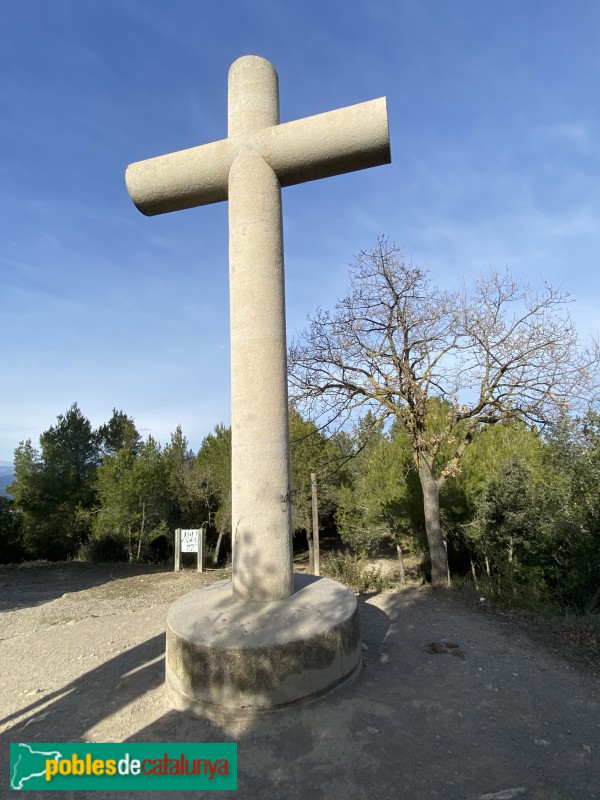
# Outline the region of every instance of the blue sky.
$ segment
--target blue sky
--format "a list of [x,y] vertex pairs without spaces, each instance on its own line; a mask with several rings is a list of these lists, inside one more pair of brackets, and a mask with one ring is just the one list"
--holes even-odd
[[1,346],[0,461],[9,462],[20,439],[35,440],[75,401],[95,426],[107,421],[114,406],[134,417],[139,429],[164,442],[179,423],[194,450],[218,421],[229,422],[229,360],[226,203],[146,219],[135,209],[125,190],[124,173],[128,163],[223,138],[226,132],[228,66],[240,55],[251,53],[271,59],[279,73],[282,122],[387,95],[393,164],[284,190],[288,338],[304,326],[308,312],[332,306],[347,289],[347,265],[354,254],[373,245],[378,234],[389,234],[414,262],[430,268],[434,282],[456,289],[490,267],[510,265],[515,275],[536,285],[542,280],[568,288],[575,300],[571,312],[583,337],[598,331],[600,228],[600,3],[583,0],[568,4],[561,0],[351,0],[292,3],[281,0],[21,0],[3,4],[0,32],[0,337]]

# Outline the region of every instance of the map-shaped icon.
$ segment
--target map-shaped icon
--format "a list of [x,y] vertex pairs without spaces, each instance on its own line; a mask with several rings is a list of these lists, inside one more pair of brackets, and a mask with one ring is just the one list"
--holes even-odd
[[40,788],[38,787],[23,786],[26,782],[34,778],[40,777],[45,778],[46,774],[46,763],[49,759],[57,761],[62,758],[62,754],[57,751],[43,751],[35,750],[28,744],[20,743],[18,746],[18,756],[11,771],[11,789],[16,790]]

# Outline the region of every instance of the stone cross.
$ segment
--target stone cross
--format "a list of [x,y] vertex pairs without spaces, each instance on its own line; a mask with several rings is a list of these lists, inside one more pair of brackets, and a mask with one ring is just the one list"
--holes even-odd
[[385,97],[279,125],[278,75],[270,62],[257,56],[245,56],[234,62],[229,71],[228,106],[228,137],[215,142],[129,165],[125,178],[131,199],[142,213],[152,215],[229,200],[232,469],[233,594],[242,601],[267,602],[289,597],[293,591],[293,579],[283,247],[281,187],[387,163],[391,160]]

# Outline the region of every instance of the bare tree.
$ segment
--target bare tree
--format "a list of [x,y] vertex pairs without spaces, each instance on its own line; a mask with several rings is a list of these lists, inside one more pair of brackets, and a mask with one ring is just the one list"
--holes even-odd
[[[510,271],[492,271],[477,281],[472,292],[443,292],[429,282],[426,271],[404,262],[398,247],[382,236],[373,250],[360,253],[350,266],[351,292],[337,304],[333,313],[319,309],[299,339],[291,344],[289,360],[291,390],[296,401],[301,401],[313,418],[342,425],[357,408],[367,405],[380,417],[392,416],[401,422],[409,434],[415,466],[423,492],[424,512],[434,585],[449,581],[446,545],[440,522],[439,493],[445,482],[460,471],[461,458],[475,435],[484,426],[517,418],[541,427],[567,411],[573,413],[595,400],[599,359],[598,342],[581,348],[567,308],[569,294],[546,285],[537,292],[513,278]],[[445,410],[440,422],[440,407]]]

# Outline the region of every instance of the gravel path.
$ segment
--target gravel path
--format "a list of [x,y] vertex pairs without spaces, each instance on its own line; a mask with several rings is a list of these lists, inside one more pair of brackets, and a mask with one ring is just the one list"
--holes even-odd
[[[600,685],[595,676],[553,651],[526,622],[487,613],[454,593],[415,587],[359,601],[365,666],[356,682],[316,701],[258,717],[216,723],[189,718],[171,710],[164,697],[164,632],[167,609],[175,598],[204,582],[223,578],[225,573],[166,572],[150,568],[74,564],[31,568],[0,567],[0,665],[2,681],[0,708],[0,797],[8,797],[8,746],[9,742],[111,741],[160,742],[238,741],[239,798],[373,800],[377,798],[452,798],[509,800],[513,798],[600,798]],[[139,797],[142,792],[89,792],[92,799]],[[82,800],[87,792],[52,794]],[[186,792],[170,792],[169,797],[190,797]]]

